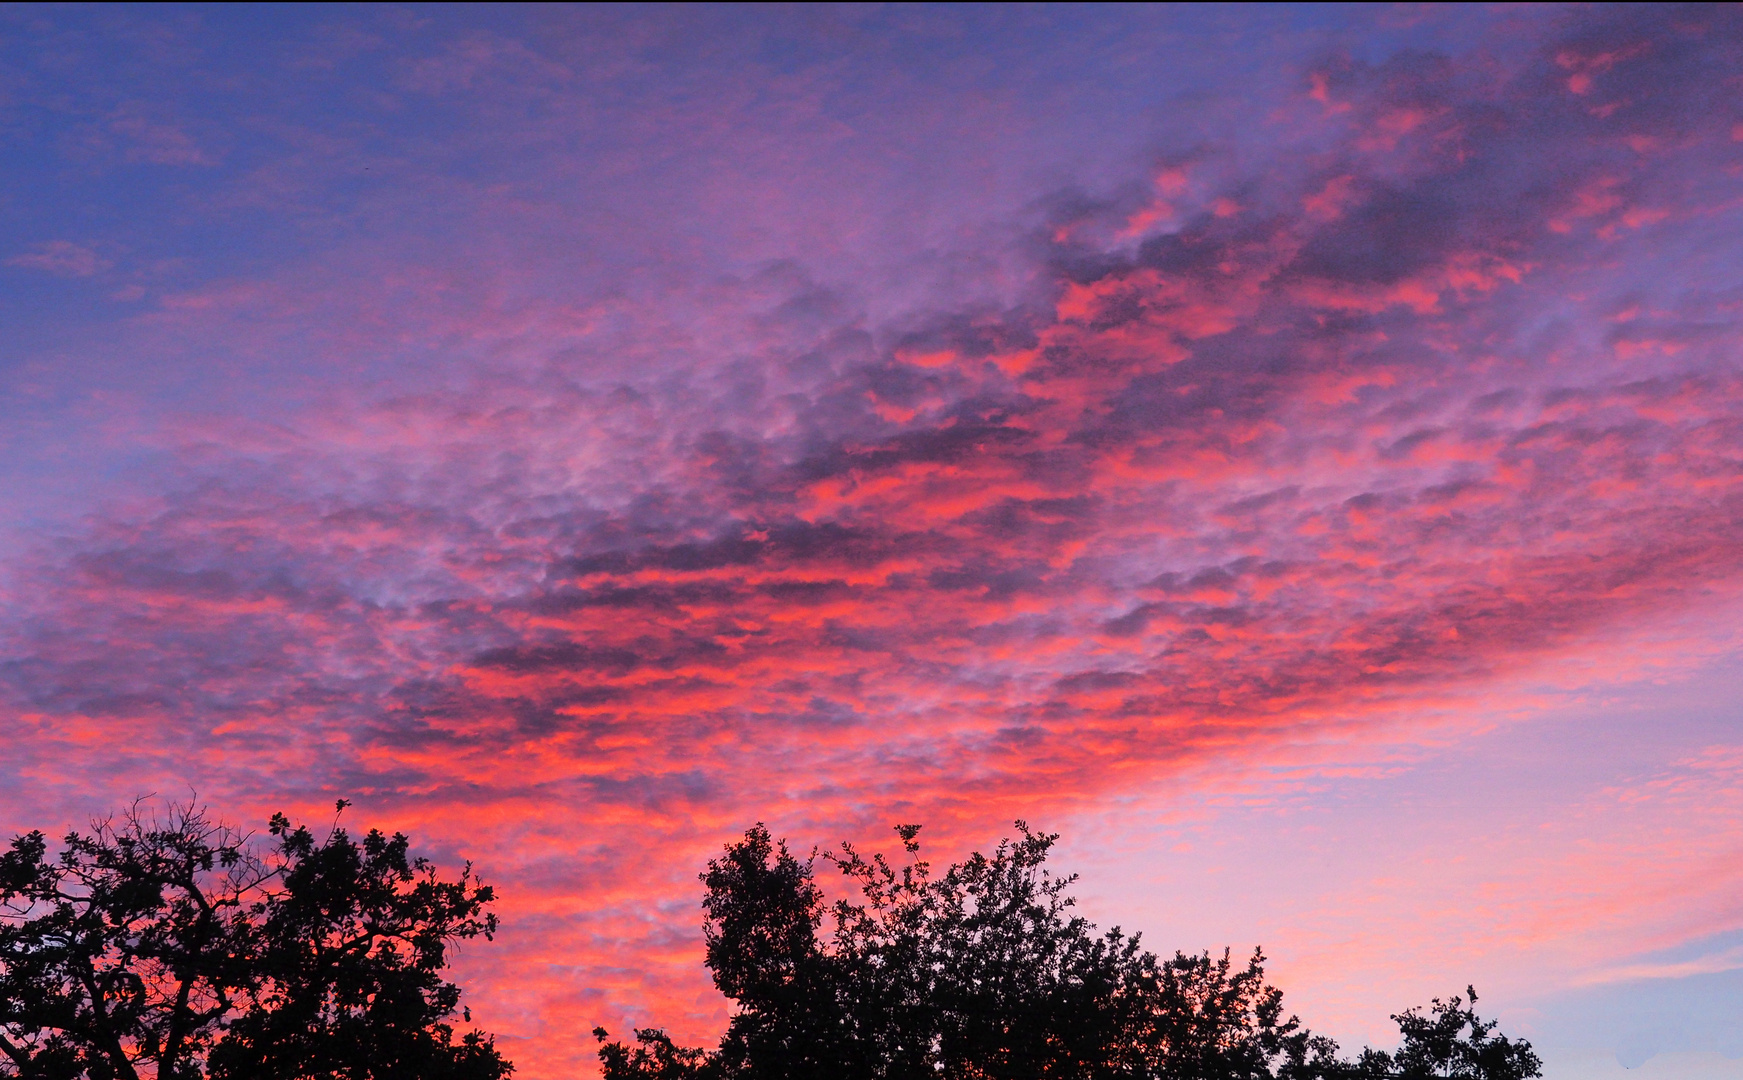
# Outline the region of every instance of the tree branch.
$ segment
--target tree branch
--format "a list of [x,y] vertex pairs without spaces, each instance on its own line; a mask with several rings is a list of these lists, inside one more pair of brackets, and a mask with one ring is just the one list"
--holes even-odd
[[17,1064],[20,1078],[30,1076],[34,1071],[31,1057],[24,1048],[16,1045],[0,1033],[0,1052],[3,1052]]

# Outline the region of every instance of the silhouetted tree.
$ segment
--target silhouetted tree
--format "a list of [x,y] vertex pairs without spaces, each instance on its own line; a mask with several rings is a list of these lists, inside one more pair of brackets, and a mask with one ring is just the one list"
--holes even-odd
[[266,844],[213,821],[195,806],[171,806],[158,817],[138,807],[66,839],[55,856],[41,831],[18,836],[0,859],[0,1076],[54,1080],[249,1080],[499,1079],[512,1071],[488,1037],[473,1032],[456,1039],[448,1020],[457,1010],[460,988],[440,978],[454,941],[493,934],[497,920],[485,910],[495,897],[465,867],[458,881],[443,881],[427,861],[409,858],[407,838],[371,831],[358,843],[336,824],[322,840],[276,814]]
[[[879,855],[868,859],[850,847],[800,860],[758,824],[703,872],[707,962],[718,988],[738,1005],[718,1050],[680,1047],[658,1029],[638,1029],[630,1046],[595,1028],[607,1080],[762,1080],[766,1078],[1084,1078],[1088,1080],[1358,1080],[1431,1077],[1501,1080],[1538,1076],[1538,1060],[1527,1045],[1499,1037],[1457,997],[1425,1017],[1413,1010],[1397,1016],[1404,1045],[1393,1054],[1370,1050],[1352,1062],[1283,1011],[1281,991],[1266,983],[1260,951],[1242,965],[1206,954],[1161,960],[1117,927],[1104,933],[1072,912],[1071,877],[1053,877],[1043,864],[1057,836],[1034,833],[1018,821],[1020,836],[935,876],[919,855],[918,826],[897,827],[908,858],[899,870]],[[820,859],[846,876],[858,898],[827,905],[813,876]]]
[[1434,998],[1426,1016],[1417,1008],[1390,1017],[1401,1028],[1401,1047],[1394,1053],[1366,1049],[1349,1073],[1356,1078],[1398,1078],[1402,1080],[1434,1080],[1441,1077],[1456,1080],[1523,1080],[1540,1075],[1541,1062],[1528,1043],[1493,1034],[1498,1022],[1481,1020],[1473,1010],[1478,997],[1473,987],[1467,987],[1469,1004],[1456,995],[1446,1002]]

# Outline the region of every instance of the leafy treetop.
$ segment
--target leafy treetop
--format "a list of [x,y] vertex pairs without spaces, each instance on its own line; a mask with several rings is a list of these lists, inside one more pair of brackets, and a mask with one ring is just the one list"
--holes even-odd
[[427,861],[410,857],[407,837],[371,830],[358,842],[335,823],[323,839],[275,814],[263,845],[187,804],[148,814],[137,804],[119,817],[97,823],[89,833],[70,833],[54,855],[41,831],[18,836],[0,858],[0,1076],[54,1080],[386,1080],[499,1080],[512,1070],[488,1036],[473,1031],[456,1038],[451,1023],[461,990],[441,977],[454,942],[494,934],[493,893],[466,867],[457,880],[443,880]]
[[[935,876],[919,854],[918,826],[897,827],[906,857],[899,869],[879,854],[867,859],[850,845],[801,860],[758,823],[703,872],[706,960],[717,987],[738,1006],[718,1049],[680,1047],[659,1029],[639,1029],[633,1044],[612,1041],[596,1027],[606,1080],[799,1080],[803,1078],[1083,1078],[1087,1080],[1366,1080],[1449,1077],[1465,1080],[1522,1080],[1539,1075],[1539,1062],[1527,1043],[1508,1041],[1459,997],[1396,1016],[1404,1041],[1397,1053],[1368,1050],[1355,1060],[1342,1059],[1333,1040],[1313,1035],[1282,1008],[1282,992],[1265,982],[1262,952],[1237,965],[1228,952],[1159,958],[1117,928],[1102,932],[1072,910],[1071,877],[1053,876],[1043,864],[1058,836],[1035,833],[1018,821],[1018,835]],[[827,904],[814,876],[821,862],[846,876],[858,898]]]

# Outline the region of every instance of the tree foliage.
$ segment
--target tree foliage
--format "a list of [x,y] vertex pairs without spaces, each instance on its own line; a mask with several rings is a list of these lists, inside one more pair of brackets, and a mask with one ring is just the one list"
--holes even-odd
[[451,1024],[461,990],[441,977],[453,943],[494,933],[493,893],[465,867],[458,880],[444,881],[427,861],[410,857],[407,837],[370,831],[359,842],[335,825],[323,839],[277,814],[263,843],[216,822],[191,804],[148,815],[137,805],[123,815],[67,837],[55,855],[41,831],[18,836],[0,858],[0,1076],[57,1080],[375,1080],[498,1080],[511,1070],[488,1037],[473,1031],[457,1038]]
[[1473,987],[1467,987],[1468,1002],[1456,995],[1445,1002],[1435,999],[1426,1013],[1416,1008],[1390,1017],[1400,1028],[1403,1043],[1395,1054],[1367,1049],[1348,1074],[1361,1080],[1371,1077],[1416,1080],[1447,1078],[1454,1080],[1527,1080],[1540,1075],[1540,1061],[1527,1042],[1509,1040],[1506,1036],[1494,1034],[1498,1022],[1481,1020],[1473,1009],[1477,998]]
[[[633,1044],[612,1041],[596,1027],[606,1080],[797,1080],[801,1078],[1083,1078],[1087,1080],[1367,1080],[1442,1077],[1476,1080],[1522,1080],[1539,1074],[1530,1045],[1500,1037],[1460,998],[1396,1016],[1404,1042],[1396,1053],[1368,1050],[1355,1060],[1340,1058],[1335,1042],[1312,1034],[1283,1009],[1281,991],[1266,982],[1260,951],[1243,963],[1206,954],[1160,959],[1118,928],[1102,932],[1072,911],[1071,877],[1052,876],[1044,864],[1057,836],[1034,833],[1018,821],[1019,836],[936,875],[919,855],[918,826],[897,827],[907,858],[898,869],[879,854],[867,859],[850,845],[801,860],[759,823],[703,872],[706,960],[717,987],[738,1006],[717,1050],[681,1047],[658,1029],[637,1029]],[[853,898],[827,904],[815,876],[821,862],[846,877]]]

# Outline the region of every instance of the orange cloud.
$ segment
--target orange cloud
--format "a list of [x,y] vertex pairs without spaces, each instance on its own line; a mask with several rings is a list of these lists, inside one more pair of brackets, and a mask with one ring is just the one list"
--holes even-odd
[[[1064,816],[1145,784],[1329,736],[1360,741],[1390,723],[1481,692],[1635,621],[1698,607],[1743,579],[1736,529],[1743,498],[1743,396],[1735,310],[1696,291],[1647,301],[1615,256],[1649,223],[1676,229],[1728,205],[1673,182],[1724,139],[1670,139],[1654,154],[1621,153],[1651,103],[1598,115],[1565,100],[1569,77],[1695,99],[1701,66],[1634,47],[1558,52],[1499,92],[1419,56],[1310,76],[1311,94],[1352,131],[1323,157],[1246,177],[1189,214],[1184,172],[1154,182],[1171,204],[1090,206],[1035,228],[1034,297],[995,312],[921,309],[880,327],[802,281],[780,303],[548,306],[468,323],[424,297],[434,334],[480,350],[471,378],[368,405],[323,402],[275,432],[192,426],[179,453],[189,481],[94,521],[63,550],[39,554],[6,631],[5,676],[19,771],[37,791],[200,782],[202,795],[243,815],[320,806],[343,794],[504,884],[506,926],[499,947],[466,955],[487,1014],[528,1077],[586,1071],[591,1024],[662,1019],[690,1038],[718,1029],[724,1009],[699,976],[694,871],[719,840],[760,817],[797,837],[862,836],[894,819],[927,821],[945,849],[982,835],[1017,805]],[[1687,874],[1618,887],[1581,903],[1533,899],[1541,874],[1498,885],[1489,937],[1522,949],[1581,919],[1600,929],[1683,887]],[[1686,804],[1728,805],[1735,763],[1721,749],[1613,799],[1668,807],[1591,865],[1557,850],[1582,881],[1651,856],[1650,827]],[[172,296],[159,321],[302,310],[275,290],[240,283]],[[431,93],[485,78],[501,53],[461,51],[415,77]],[[1384,899],[1408,883],[1373,881],[1374,910],[1406,911]],[[411,275],[407,296],[441,295],[448,284]]]

